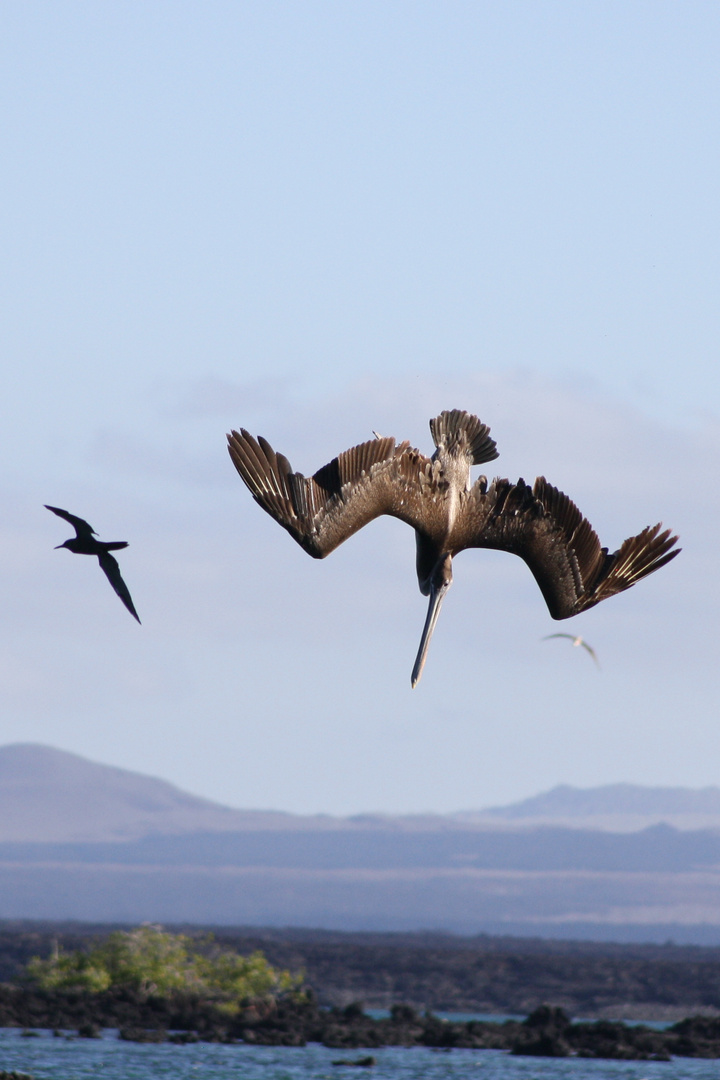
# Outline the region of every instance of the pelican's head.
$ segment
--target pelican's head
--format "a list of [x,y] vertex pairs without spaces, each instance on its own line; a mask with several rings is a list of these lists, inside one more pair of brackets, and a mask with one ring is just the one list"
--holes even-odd
[[423,588],[424,593],[429,593],[429,600],[428,611],[419,648],[413,669],[411,679],[412,689],[416,686],[422,674],[430,641],[440,610],[444,598],[452,583],[452,555],[443,553],[438,559],[429,578],[427,590]]

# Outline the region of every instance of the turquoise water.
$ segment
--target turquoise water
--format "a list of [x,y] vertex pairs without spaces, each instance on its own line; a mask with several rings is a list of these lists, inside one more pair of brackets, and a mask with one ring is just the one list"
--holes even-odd
[[[389,1047],[377,1050],[338,1051],[312,1044],[304,1048],[233,1046],[197,1043],[186,1046],[136,1044],[118,1040],[115,1032],[107,1031],[98,1040],[54,1038],[48,1031],[35,1038],[23,1037],[18,1029],[0,1029],[0,1069],[21,1071],[34,1075],[37,1080],[224,1080],[347,1080],[356,1076],[378,1080],[545,1080],[719,1080],[720,1062],[679,1059],[668,1062],[618,1062],[581,1059],[539,1059],[514,1057],[500,1051],[456,1050],[441,1053],[429,1049]],[[333,1059],[354,1060],[372,1053],[378,1062],[373,1069],[332,1067]]]

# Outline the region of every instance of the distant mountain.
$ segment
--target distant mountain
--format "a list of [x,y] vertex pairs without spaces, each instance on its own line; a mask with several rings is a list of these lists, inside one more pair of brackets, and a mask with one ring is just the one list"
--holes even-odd
[[412,930],[435,927],[465,933],[492,932],[590,937],[622,935],[628,940],[720,940],[720,790],[650,789],[624,783],[585,791],[565,786],[509,806],[463,814],[403,815],[364,814],[346,818],[235,810],[186,793],[166,781],[89,761],[72,753],[32,744],[0,746],[0,918],[79,919],[102,922],[145,921],[320,927],[343,929]]
[[720,788],[712,786],[701,789],[690,789],[678,787],[649,787],[628,783],[618,783],[587,789],[582,789],[567,785],[559,785],[551,790],[507,806],[493,807],[460,816],[467,819],[480,817],[519,821],[571,822],[576,818],[585,825],[592,823],[597,827],[603,827],[602,819],[606,819],[605,827],[617,826],[622,818],[628,819],[626,827],[634,826],[638,828],[663,821],[681,827],[708,827],[720,825]]
[[542,824],[613,831],[637,831],[662,822],[684,830],[709,828],[720,829],[720,789],[653,788],[623,783],[582,790],[566,784],[511,805],[455,814],[361,814],[346,818],[323,815],[298,815],[277,811],[237,810],[185,792],[166,781],[115,767],[99,764],[72,753],[37,744],[21,743],[0,747],[0,842],[62,843],[132,841],[152,836],[174,836],[266,830],[294,833],[327,831],[420,834],[451,831],[513,829]]
[[267,826],[288,828],[293,815],[271,812],[234,810],[182,791],[168,782],[118,768],[95,763],[75,754],[41,745],[21,743],[0,747],[0,841],[58,842],[132,840],[154,834],[178,834],[233,831]]

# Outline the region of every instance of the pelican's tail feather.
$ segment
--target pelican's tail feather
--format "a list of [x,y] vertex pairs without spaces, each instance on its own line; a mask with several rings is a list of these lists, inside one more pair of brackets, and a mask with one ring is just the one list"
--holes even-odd
[[444,446],[449,451],[455,449],[465,452],[475,465],[493,460],[498,457],[495,441],[490,436],[490,429],[475,416],[463,410],[444,411],[430,422],[430,430],[436,447]]

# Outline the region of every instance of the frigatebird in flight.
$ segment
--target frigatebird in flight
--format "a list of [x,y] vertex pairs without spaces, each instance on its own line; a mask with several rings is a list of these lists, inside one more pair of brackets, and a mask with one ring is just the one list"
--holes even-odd
[[100,566],[114,590],[130,613],[140,622],[129,591],[121,575],[117,560],[109,552],[128,547],[128,542],[102,542],[96,538],[95,530],[84,520],[62,509],[45,504],[46,508],[72,525],[77,535],[55,548],[66,548],[74,553],[97,556]]
[[309,478],[293,470],[285,456],[275,452],[263,437],[256,439],[245,430],[228,435],[228,449],[234,465],[256,501],[314,558],[323,558],[354,533],[381,514],[396,517],[413,527],[416,535],[416,566],[420,592],[430,598],[427,616],[411,679],[413,688],[419,680],[442,601],[452,582],[452,557],[470,547],[505,550],[522,558],[532,571],[554,620],[568,618],[631,586],[675,557],[677,537],[657,524],[626,540],[613,555],[601,546],[596,533],[571,500],[541,477],[531,485],[497,478],[489,484],[483,475],[471,484],[470,468],[499,456],[487,426],[466,411],[445,411],[429,422],[436,449],[431,459],[391,437],[379,437],[343,452]]

